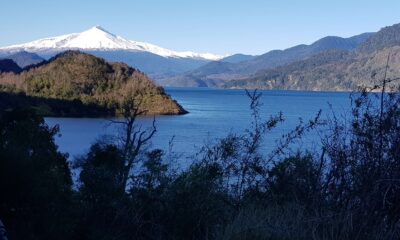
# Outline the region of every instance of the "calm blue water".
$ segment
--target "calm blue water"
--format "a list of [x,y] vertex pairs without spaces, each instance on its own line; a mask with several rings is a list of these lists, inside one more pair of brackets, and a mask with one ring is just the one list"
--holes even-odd
[[[206,142],[226,136],[230,132],[241,132],[249,126],[251,121],[249,106],[249,100],[243,90],[233,90],[190,88],[167,88],[166,91],[191,113],[180,116],[160,116],[156,117],[157,132],[153,140],[152,147],[168,149],[169,141],[174,137],[173,151],[187,155],[193,154]],[[286,121],[267,135],[264,146],[267,150],[272,148],[283,133],[293,129],[298,123],[300,117],[306,120],[314,118],[319,109],[323,109],[322,117],[326,117],[331,111],[329,103],[335,113],[345,113],[349,108],[350,104],[349,93],[290,91],[263,91],[261,100],[263,104],[261,112],[262,117],[266,118],[281,111]],[[46,118],[46,122],[50,125],[59,124],[61,135],[55,139],[61,151],[69,153],[71,157],[85,153],[94,141],[106,134],[116,135],[119,131],[117,126],[110,125],[110,121],[106,119],[72,118]],[[138,121],[144,128],[151,125],[152,118],[144,117]],[[308,144],[317,138],[315,134],[303,140]]]

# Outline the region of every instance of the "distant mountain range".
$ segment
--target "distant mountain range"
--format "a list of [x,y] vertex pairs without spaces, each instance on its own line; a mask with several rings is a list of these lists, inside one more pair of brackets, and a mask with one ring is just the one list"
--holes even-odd
[[251,88],[274,89],[307,90],[316,90],[349,91],[357,89],[361,87],[372,87],[378,84],[382,81],[388,56],[389,56],[389,70],[386,77],[392,79],[400,77],[400,23],[389,27],[385,27],[375,34],[369,34],[367,39],[363,41],[359,41],[359,45],[354,49],[324,51],[311,57],[274,68],[260,70],[249,77],[230,81],[225,83],[223,87],[234,88]]
[[104,58],[109,61],[114,61],[123,62],[133,67],[140,69],[156,79],[174,75],[194,69],[208,62],[221,59],[223,56],[207,53],[197,53],[188,51],[184,52],[178,52],[159,47],[153,44],[128,40],[107,31],[99,26],[97,26],[80,33],[76,33],[41,39],[27,43],[8,46],[0,48],[0,57],[9,57],[9,55],[24,51],[37,54],[44,58],[48,59],[61,52],[68,50],[78,50],[92,54],[96,56]]
[[26,68],[30,68],[28,67],[36,65],[46,60],[36,54],[27,52],[25,51],[21,51],[10,55],[5,56],[4,58],[0,58],[0,73],[3,72],[10,72],[17,73],[21,72]]
[[259,56],[245,58],[241,61],[230,61],[228,60],[236,55],[216,61],[212,62],[193,70],[180,75],[165,79],[161,83],[162,85],[171,86],[211,87],[222,87],[228,82],[237,79],[242,79],[246,78],[260,70],[270,69],[297,61],[306,59],[319,53],[330,50],[345,50],[350,51],[355,49],[369,38],[375,34],[373,33],[365,33],[348,38],[335,37],[333,36],[325,37],[317,41],[310,45],[300,45],[283,50],[274,50]]
[[34,65],[39,63],[45,60],[45,59],[34,53],[32,53],[24,51],[20,51],[7,56],[5,57],[8,59],[10,59],[14,61],[19,67],[24,68],[30,65]]
[[[370,77],[380,76],[385,65],[384,60],[390,51],[392,56],[390,60],[391,67],[390,76],[397,76],[400,60],[397,56],[397,52],[400,45],[400,23],[383,29],[375,33],[365,33],[347,38],[332,36],[324,37],[309,45],[302,44],[283,50],[274,50],[258,56],[239,54],[224,57],[211,54],[202,54],[191,52],[178,52],[162,48],[151,44],[127,40],[111,33],[100,27],[94,27],[84,32],[43,39],[27,43],[0,48],[0,58],[3,63],[0,62],[0,71],[20,72],[25,67],[42,61],[42,57],[48,59],[56,54],[69,49],[76,49],[113,62],[123,62],[142,71],[163,86],[194,87],[251,88],[280,89],[329,90],[352,90],[359,87],[374,84],[375,80]],[[11,59],[19,65],[19,69],[4,58]]]

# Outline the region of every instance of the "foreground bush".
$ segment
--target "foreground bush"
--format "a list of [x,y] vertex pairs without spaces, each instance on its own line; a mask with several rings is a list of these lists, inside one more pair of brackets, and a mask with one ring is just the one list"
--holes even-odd
[[[160,150],[148,150],[148,144],[156,129],[155,125],[145,130],[135,125],[136,111],[126,112],[124,121],[120,121],[126,133],[116,141],[95,143],[87,154],[75,162],[80,174],[76,190],[71,190],[71,179],[65,156],[58,152],[53,140],[56,129],[49,129],[39,117],[27,112],[14,112],[2,114],[0,124],[0,185],[3,195],[0,206],[0,216],[13,239],[60,239],[70,237],[76,239],[282,239],[316,240],[351,239],[376,239],[391,240],[400,238],[400,98],[399,92],[377,94],[361,93],[353,102],[352,116],[350,121],[333,116],[323,123],[318,114],[314,120],[301,124],[292,132],[269,154],[263,153],[260,147],[266,133],[284,120],[280,114],[264,121],[259,118],[259,93],[249,93],[253,120],[248,130],[241,134],[231,134],[206,146],[192,159],[193,163],[186,169],[176,170],[170,155]],[[321,138],[321,150],[312,152],[307,149],[299,149],[297,154],[286,154],[285,150],[293,140],[300,138],[306,132],[321,127],[326,130]]]
[[70,214],[72,203],[72,185],[71,174],[67,162],[67,156],[58,152],[53,137],[58,131],[58,127],[50,128],[45,124],[43,119],[28,111],[17,110],[12,112],[1,112],[0,118],[0,219],[4,221],[10,239],[67,239],[72,230],[72,223]]

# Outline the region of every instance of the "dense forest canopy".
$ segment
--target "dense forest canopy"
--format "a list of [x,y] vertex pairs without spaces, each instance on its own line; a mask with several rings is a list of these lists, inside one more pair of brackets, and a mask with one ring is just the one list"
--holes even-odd
[[85,105],[96,105],[99,107],[114,111],[114,115],[120,115],[123,107],[126,101],[134,101],[148,114],[178,114],[185,113],[184,109],[167,95],[162,88],[158,86],[143,73],[122,63],[109,63],[102,59],[91,55],[75,51],[68,51],[54,57],[48,61],[27,67],[24,71],[19,74],[11,73],[4,73],[0,74],[0,86],[4,91],[11,92],[22,92],[31,97],[38,97],[46,99],[55,99],[71,101],[76,100],[80,101]]

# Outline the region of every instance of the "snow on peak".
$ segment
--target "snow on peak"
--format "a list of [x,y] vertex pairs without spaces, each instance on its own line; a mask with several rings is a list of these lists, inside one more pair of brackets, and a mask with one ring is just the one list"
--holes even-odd
[[208,53],[180,52],[170,50],[148,43],[133,41],[122,38],[109,32],[100,26],[95,26],[80,33],[75,33],[54,37],[46,38],[23,44],[13,45],[6,47],[0,48],[0,50],[11,51],[19,51],[23,50],[33,52],[44,50],[64,50],[71,49],[94,50],[119,50],[142,51],[149,52],[163,57],[186,58],[191,58],[213,60],[218,60],[225,57]]

